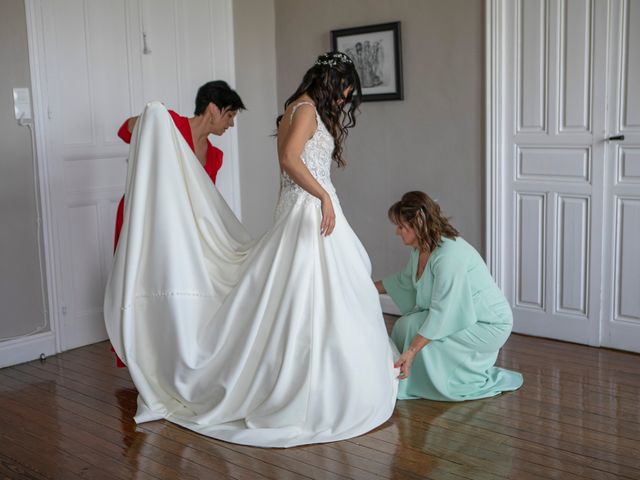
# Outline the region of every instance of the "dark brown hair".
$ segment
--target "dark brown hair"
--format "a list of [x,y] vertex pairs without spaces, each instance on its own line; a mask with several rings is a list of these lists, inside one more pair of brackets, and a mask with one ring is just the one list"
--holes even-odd
[[195,108],[194,115],[201,115],[206,109],[209,103],[213,103],[221,110],[239,111],[247,109],[239,96],[225,81],[219,80],[207,82],[198,89],[195,101]]
[[[321,119],[334,139],[334,149],[332,153],[332,158],[340,168],[347,164],[342,157],[344,142],[348,134],[348,130],[356,125],[355,114],[361,102],[361,88],[359,76],[351,59],[345,54],[341,52],[329,52],[325,55],[320,55],[313,66],[306,72],[300,85],[292,95],[285,102],[284,109],[297,100],[305,93],[311,98]],[[347,97],[343,99],[343,91],[349,87],[353,88]],[[276,123],[279,127],[283,115],[277,117]]]
[[404,194],[401,199],[389,208],[388,216],[392,223],[398,225],[403,224],[413,229],[417,237],[420,250],[431,252],[441,244],[443,237],[454,239],[459,233],[442,213],[439,205],[425,193],[420,191],[412,191]]

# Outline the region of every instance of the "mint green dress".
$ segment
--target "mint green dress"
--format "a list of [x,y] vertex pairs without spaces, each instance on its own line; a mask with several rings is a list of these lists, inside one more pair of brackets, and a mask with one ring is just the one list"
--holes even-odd
[[512,327],[512,313],[508,302],[494,281],[483,259],[473,247],[460,237],[450,239],[443,237],[442,243],[432,253],[421,277],[416,280],[419,251],[414,250],[407,266],[400,272],[383,279],[383,285],[403,315],[394,325],[391,338],[401,352],[408,348],[417,332],[431,342],[416,355],[408,378],[400,381],[398,399],[424,398],[441,401],[460,401],[494,396],[502,392],[516,390],[523,384],[522,374],[494,366],[499,350],[509,337]]

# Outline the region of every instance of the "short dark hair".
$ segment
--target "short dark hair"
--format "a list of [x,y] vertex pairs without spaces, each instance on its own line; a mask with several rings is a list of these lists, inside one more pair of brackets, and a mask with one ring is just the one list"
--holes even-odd
[[232,110],[230,111],[247,110],[240,97],[225,81],[219,80],[214,80],[206,83],[199,88],[195,100],[195,109],[194,114],[197,115],[203,114],[209,103],[214,103],[220,110]]

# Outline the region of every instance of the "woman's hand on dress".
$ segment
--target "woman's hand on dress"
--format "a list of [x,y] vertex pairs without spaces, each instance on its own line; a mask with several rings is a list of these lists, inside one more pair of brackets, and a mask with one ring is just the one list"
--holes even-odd
[[324,237],[330,235],[335,227],[335,214],[330,196],[327,193],[321,200],[322,221],[321,222],[321,233]]
[[398,377],[399,380],[405,379],[409,376],[409,372],[414,358],[415,356],[415,352],[408,350],[401,354],[401,355],[396,361],[394,365],[395,368],[399,368],[400,370]]
[[425,346],[429,344],[431,340],[426,338],[419,334],[416,334],[413,339],[410,345],[401,355],[395,363],[395,367],[400,369],[399,379],[404,379],[408,377],[411,366],[416,354],[422,350]]

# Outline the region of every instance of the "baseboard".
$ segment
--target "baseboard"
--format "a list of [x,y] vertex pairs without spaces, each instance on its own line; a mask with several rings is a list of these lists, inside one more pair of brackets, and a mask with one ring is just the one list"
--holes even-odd
[[96,312],[92,312],[81,316],[79,315],[75,318],[73,323],[70,322],[64,325],[64,335],[61,350],[64,351],[81,347],[103,341],[108,339],[102,310]]
[[380,294],[380,300],[383,312],[388,314],[397,315],[401,315],[401,313],[391,298],[388,294]]
[[17,339],[0,342],[0,368],[18,364],[34,360],[38,358],[43,354],[47,356],[56,354],[55,337],[53,331],[39,334],[29,336],[21,337]]

